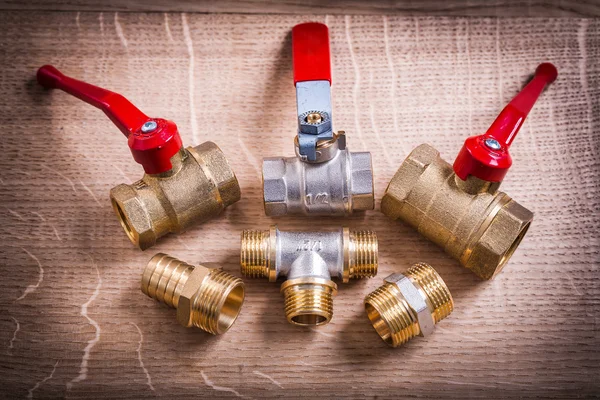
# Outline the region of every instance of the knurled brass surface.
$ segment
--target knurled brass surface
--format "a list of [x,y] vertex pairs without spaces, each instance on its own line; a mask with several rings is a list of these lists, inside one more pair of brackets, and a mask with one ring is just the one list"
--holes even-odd
[[112,189],[110,195],[114,210],[129,239],[143,250],[150,247],[162,236],[170,232],[179,232],[196,223],[201,223],[219,215],[223,209],[239,200],[241,195],[238,182],[222,151],[213,142],[206,142],[198,146],[182,150],[172,158],[173,169],[168,173],[153,175],[146,174],[142,179],[130,185],[122,184]]
[[162,253],[157,253],[148,263],[142,275],[141,290],[148,296],[177,309],[177,320],[182,326],[189,327],[194,326],[213,334],[221,334],[227,331],[235,321],[241,309],[244,299],[244,285],[242,280],[216,268],[208,268],[202,265],[194,266]]
[[400,167],[390,182],[381,203],[381,212],[394,219],[400,219],[410,225],[423,235],[441,247],[451,256],[483,279],[490,279],[500,272],[522,239],[533,218],[533,213],[521,206],[504,193],[497,190],[499,185],[486,182],[470,176],[465,182],[454,175],[453,167],[439,157],[439,152],[429,145],[423,144],[414,149]]

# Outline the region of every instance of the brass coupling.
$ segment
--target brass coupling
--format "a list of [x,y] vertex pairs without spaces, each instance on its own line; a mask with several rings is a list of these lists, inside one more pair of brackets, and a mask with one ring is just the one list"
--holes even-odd
[[333,318],[333,298],[337,293],[337,285],[332,281],[335,277],[345,283],[352,279],[375,276],[378,268],[378,244],[376,234],[370,231],[351,231],[346,227],[334,232],[290,232],[280,231],[273,225],[268,231],[244,230],[241,236],[241,271],[244,276],[252,278],[265,278],[274,283],[280,276],[287,279],[281,286],[281,292],[284,297],[286,319],[291,323],[298,325],[322,325],[327,323]]
[[148,263],[142,275],[141,289],[146,295],[171,307],[177,309],[177,321],[185,327],[193,326],[215,335],[225,333],[232,325],[238,316],[244,301],[245,290],[243,281],[217,268],[209,268],[202,265],[194,266],[162,253],[157,253]]
[[225,156],[218,146],[211,142],[206,142],[198,146],[183,148],[171,158],[172,170],[158,174],[145,174],[142,179],[132,184],[121,184],[111,189],[110,196],[114,211],[129,239],[142,250],[151,247],[161,237],[170,232],[180,232],[196,223],[202,223],[219,215],[225,208],[239,200],[241,196],[240,188],[236,177]]
[[365,297],[364,304],[367,315],[373,326],[379,335],[389,346],[396,347],[405,343],[416,335],[427,336],[433,332],[437,323],[448,316],[453,310],[454,305],[452,297],[448,288],[443,280],[432,267],[424,263],[417,263],[402,274],[398,273],[392,274],[384,279],[384,284]]
[[452,165],[441,158],[437,150],[426,144],[422,144],[413,150],[402,164],[390,182],[381,203],[381,211],[390,218],[402,220],[414,228],[421,234],[442,248],[451,256],[482,279],[491,279],[501,271],[516,249],[525,235],[533,219],[533,213],[515,201],[506,194],[498,190],[500,183],[487,181],[471,176],[464,180],[460,179],[454,171]]

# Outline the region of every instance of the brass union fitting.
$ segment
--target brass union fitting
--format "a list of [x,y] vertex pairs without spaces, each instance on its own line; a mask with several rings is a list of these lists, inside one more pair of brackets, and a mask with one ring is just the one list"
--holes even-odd
[[142,179],[130,185],[122,183],[110,190],[110,197],[114,210],[124,230],[131,241],[143,250],[154,245],[158,238],[170,232],[180,232],[194,224],[204,222],[220,214],[225,208],[239,200],[241,195],[239,184],[223,153],[217,145],[210,141],[194,147],[183,148],[171,158],[172,170],[158,174],[145,174]]
[[417,263],[411,267],[403,274],[398,273],[392,274],[383,280],[386,283],[365,297],[364,304],[368,317],[378,334],[389,346],[396,347],[405,343],[416,335],[427,336],[433,332],[437,323],[448,316],[453,310],[453,300],[448,288],[442,279],[432,267],[424,263]]
[[460,179],[454,172],[452,165],[441,159],[437,150],[426,144],[422,144],[412,151],[400,167],[390,182],[381,203],[381,212],[393,219],[400,219],[413,227],[421,234],[444,249],[447,253],[483,279],[490,279],[499,273],[516,249],[527,231],[533,218],[533,213],[519,204],[506,194],[497,190],[501,182],[488,182],[470,175],[466,180]]
[[162,253],[157,253],[148,263],[142,275],[141,290],[148,296],[169,306],[177,309],[177,322],[186,327],[194,326],[214,335],[225,333],[235,321],[241,309],[244,299],[244,285],[242,280],[216,268],[208,268],[202,265],[193,266]]
[[331,280],[336,277],[345,283],[352,279],[375,276],[378,268],[378,242],[374,232],[366,231],[351,231],[346,227],[334,232],[282,232],[274,225],[267,231],[244,230],[241,236],[241,271],[244,276],[254,278],[268,278],[270,282],[275,282],[280,276],[288,279],[281,285],[281,291],[284,297],[286,318],[290,323],[298,325],[322,325],[328,323],[333,315],[333,297],[337,292],[337,285]]

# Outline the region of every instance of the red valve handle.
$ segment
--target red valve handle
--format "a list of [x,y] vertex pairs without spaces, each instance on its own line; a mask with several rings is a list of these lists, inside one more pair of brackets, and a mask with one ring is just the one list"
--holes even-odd
[[[143,113],[124,97],[119,94],[66,76],[54,67],[50,65],[44,65],[37,71],[37,81],[46,88],[56,88],[64,91],[102,110],[128,139],[128,145],[135,160],[142,165],[147,174],[156,174],[168,171],[172,168],[170,158],[182,148],[182,142],[175,123],[164,119],[150,118]],[[143,128],[144,124],[148,125]]]
[[502,111],[484,135],[470,137],[466,140],[453,165],[454,171],[459,178],[466,180],[469,175],[491,182],[501,182],[511,166],[512,162],[509,152],[509,148],[531,109],[546,86],[556,80],[558,73],[556,67],[550,63],[542,63],[536,69],[534,78],[513,99]]
[[331,83],[331,73],[328,27],[321,23],[309,22],[294,26],[292,30],[292,53],[294,77],[294,85],[299,82],[305,81],[326,80]]

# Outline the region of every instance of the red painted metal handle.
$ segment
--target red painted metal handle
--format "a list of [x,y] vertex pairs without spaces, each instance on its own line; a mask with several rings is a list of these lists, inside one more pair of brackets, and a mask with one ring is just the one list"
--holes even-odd
[[466,140],[453,165],[455,173],[464,181],[470,175],[491,182],[501,182],[512,164],[512,160],[509,153],[509,148],[512,143],[530,111],[545,87],[556,80],[558,73],[556,67],[549,63],[542,63],[537,67],[534,77],[501,112],[484,135],[470,137]]
[[294,26],[292,30],[292,52],[294,76],[294,85],[299,82],[305,81],[326,80],[331,83],[331,71],[330,60],[329,37],[327,26],[321,23],[309,22]]
[[[143,113],[124,97],[119,94],[66,76],[53,66],[45,65],[37,71],[37,81],[46,88],[56,88],[64,91],[102,110],[128,139],[128,144],[135,160],[143,166],[146,173],[156,174],[168,171],[172,168],[170,159],[183,146],[176,125],[172,122],[164,119],[150,118]],[[142,131],[142,126],[147,123],[156,123],[155,129]]]

